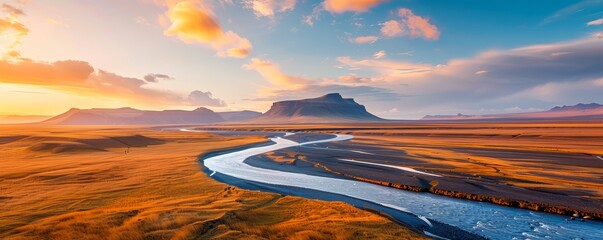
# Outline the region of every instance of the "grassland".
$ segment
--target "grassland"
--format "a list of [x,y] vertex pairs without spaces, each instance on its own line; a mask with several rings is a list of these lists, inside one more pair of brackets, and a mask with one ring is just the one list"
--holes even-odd
[[200,133],[155,131],[143,128],[123,128],[0,126],[0,239],[233,239],[237,238],[256,239],[388,239],[423,238],[416,233],[377,215],[340,202],[326,202],[268,193],[238,189],[216,181],[204,174],[197,159],[198,155],[206,152],[266,141],[260,137],[229,137]]
[[[362,177],[368,181],[380,184],[410,186],[404,189],[420,189],[438,194],[481,201],[487,201],[499,204],[570,215],[575,212],[584,212],[599,218],[603,215],[603,160],[603,122],[540,122],[524,123],[512,122],[490,123],[448,123],[409,122],[405,123],[359,124],[271,125],[252,125],[220,126],[221,129],[276,130],[353,134],[355,138],[348,143],[340,143],[341,147],[361,150],[365,147],[399,150],[401,162],[392,162],[388,164],[399,164],[419,170],[438,174],[448,177],[436,187],[416,185],[416,178],[400,178],[397,183],[382,179],[383,175],[377,174]],[[367,160],[379,162],[379,157],[372,159],[367,155]],[[585,201],[573,201],[575,196]]]

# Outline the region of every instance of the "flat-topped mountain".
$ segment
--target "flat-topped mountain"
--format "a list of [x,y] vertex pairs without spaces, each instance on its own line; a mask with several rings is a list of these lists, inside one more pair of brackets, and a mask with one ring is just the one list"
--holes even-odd
[[357,103],[351,98],[343,98],[339,93],[331,93],[317,98],[276,102],[272,105],[271,109],[259,117],[251,120],[256,123],[274,123],[278,122],[283,123],[312,123],[335,122],[366,121],[378,121],[384,120],[368,112],[364,106]]
[[547,111],[519,113],[497,114],[475,115],[465,115],[461,114],[453,115],[427,115],[420,120],[599,120],[603,119],[603,105],[595,103],[586,104],[580,103],[572,106],[556,106]]

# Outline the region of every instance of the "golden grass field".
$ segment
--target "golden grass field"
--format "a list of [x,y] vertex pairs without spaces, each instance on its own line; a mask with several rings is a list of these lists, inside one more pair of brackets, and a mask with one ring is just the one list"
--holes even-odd
[[229,137],[200,133],[154,131],[143,128],[14,126],[0,126],[0,235],[0,239],[208,239],[216,238],[229,239],[241,238],[250,239],[385,239],[424,238],[416,233],[375,214],[355,208],[345,203],[320,201],[255,191],[241,190],[213,180],[203,172],[197,158],[200,154],[215,150],[266,141],[260,137]]

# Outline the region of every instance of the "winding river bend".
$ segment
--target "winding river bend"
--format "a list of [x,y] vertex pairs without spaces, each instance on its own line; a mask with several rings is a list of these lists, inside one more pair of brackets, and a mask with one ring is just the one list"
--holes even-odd
[[[567,217],[512,208],[486,203],[467,201],[439,196],[427,193],[418,193],[400,190],[369,183],[352,180],[311,175],[255,167],[245,163],[246,159],[256,155],[288,148],[307,145],[326,144],[331,142],[351,140],[354,136],[337,134],[330,138],[300,143],[280,137],[269,138],[274,144],[244,149],[213,156],[203,159],[204,164],[212,174],[219,173],[237,179],[280,186],[307,189],[336,194],[377,204],[381,206],[414,215],[426,225],[424,232],[429,236],[438,236],[429,231],[433,220],[459,228],[465,231],[478,234],[491,239],[603,239],[603,223],[594,221],[581,222],[577,221],[568,221]],[[284,135],[291,136],[292,132]]]

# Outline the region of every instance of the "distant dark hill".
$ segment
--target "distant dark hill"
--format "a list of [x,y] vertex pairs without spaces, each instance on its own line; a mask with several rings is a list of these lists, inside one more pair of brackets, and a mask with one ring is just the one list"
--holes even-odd
[[218,112],[218,113],[221,117],[227,121],[241,121],[251,119],[257,117],[258,117],[263,114],[260,112],[245,110],[243,111],[238,111],[222,112]]
[[550,112],[569,111],[590,111],[599,109],[603,109],[603,105],[595,103],[586,104],[580,103],[579,104],[571,106],[557,106],[549,110]]
[[437,120],[441,121],[456,120],[603,120],[603,105],[595,103],[585,104],[581,103],[573,106],[557,106],[547,111],[520,113],[499,114],[477,115],[465,115],[461,114],[453,115],[428,115],[420,120]]
[[357,103],[351,98],[344,99],[339,93],[331,93],[317,98],[276,102],[272,105],[271,109],[257,118],[250,120],[256,123],[313,123],[336,122],[369,121],[378,121],[384,120],[368,112],[364,106]]
[[224,122],[226,120],[217,113],[207,108],[199,108],[191,111],[179,110],[149,111],[141,110],[130,108],[108,109],[81,109],[73,108],[66,112],[42,122],[43,124],[66,125],[149,125],[172,124],[204,124]]

